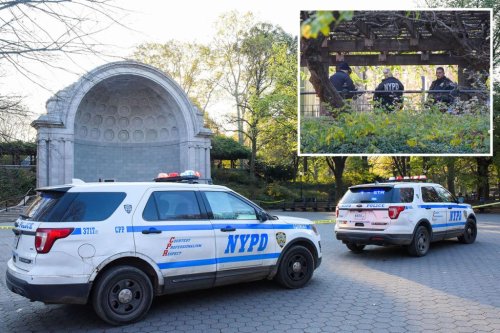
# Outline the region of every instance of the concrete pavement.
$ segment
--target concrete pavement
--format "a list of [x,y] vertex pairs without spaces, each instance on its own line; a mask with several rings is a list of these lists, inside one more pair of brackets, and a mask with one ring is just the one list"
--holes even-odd
[[[354,254],[333,237],[333,224],[318,225],[322,238],[323,262],[308,286],[298,290],[286,290],[271,281],[254,282],[195,292],[160,297],[155,300],[148,316],[141,322],[124,327],[111,327],[100,320],[89,306],[49,305],[30,301],[8,291],[5,286],[5,264],[9,257],[13,233],[9,230],[0,230],[0,332],[43,332],[52,331],[97,332],[304,332],[500,332],[500,214],[479,214],[478,236],[474,245],[459,244],[456,239],[433,243],[427,256],[420,258],[409,257],[404,248],[367,246],[362,254]],[[318,220],[331,219],[333,212],[283,212],[275,211],[274,215],[290,215]]]

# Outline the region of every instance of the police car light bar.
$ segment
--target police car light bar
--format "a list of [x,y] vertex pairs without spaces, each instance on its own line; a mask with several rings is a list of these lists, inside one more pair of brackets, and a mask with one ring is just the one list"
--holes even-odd
[[421,175],[417,176],[398,176],[394,177],[394,176],[389,178],[388,181],[416,181],[414,180],[420,181],[427,180],[427,177],[424,175]]
[[159,173],[157,177],[155,178],[155,182],[188,182],[200,179],[201,175],[199,172],[191,170],[187,170],[181,173],[174,172],[168,173]]

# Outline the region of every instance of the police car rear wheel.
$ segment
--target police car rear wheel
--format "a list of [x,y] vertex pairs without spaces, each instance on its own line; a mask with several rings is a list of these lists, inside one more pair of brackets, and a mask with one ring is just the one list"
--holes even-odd
[[358,244],[348,242],[350,243],[346,243],[347,248],[353,252],[356,253],[361,253],[365,247],[365,245]]
[[408,251],[410,255],[420,257],[425,256],[429,249],[430,245],[430,239],[429,232],[425,226],[419,226],[414,234],[413,239],[411,243],[408,247]]
[[119,266],[113,268],[106,272],[98,281],[96,286],[93,291],[92,300],[94,309],[98,316],[105,321],[113,325],[121,325],[131,323],[142,319],[147,313],[151,305],[153,297],[153,291],[152,284],[148,276],[142,271],[134,267],[124,266]]
[[464,234],[458,237],[458,240],[462,243],[466,244],[470,244],[474,242],[476,238],[477,234],[477,228],[476,224],[472,219],[468,219],[465,226],[464,233]]
[[287,288],[294,289],[303,287],[312,277],[314,269],[314,259],[310,251],[306,248],[302,246],[294,246],[287,251],[281,261],[276,278],[280,284]]

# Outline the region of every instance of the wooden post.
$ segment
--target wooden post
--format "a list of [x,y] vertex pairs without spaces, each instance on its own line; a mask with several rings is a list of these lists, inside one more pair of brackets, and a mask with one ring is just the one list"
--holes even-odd
[[426,97],[424,92],[426,89],[426,80],[425,76],[422,75],[421,77],[421,81],[422,85],[421,88],[422,92],[421,97],[421,105],[423,108],[423,106],[425,102]]

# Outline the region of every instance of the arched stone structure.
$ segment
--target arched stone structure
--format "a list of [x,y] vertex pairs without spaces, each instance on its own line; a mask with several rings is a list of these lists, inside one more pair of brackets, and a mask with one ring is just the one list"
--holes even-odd
[[97,68],[85,75],[80,80],[51,97],[47,103],[47,114],[40,117],[31,124],[37,129],[38,156],[37,167],[37,186],[43,186],[69,183],[74,178],[79,178],[85,181],[97,181],[101,179],[112,179],[118,181],[150,181],[160,172],[176,172],[188,169],[200,171],[203,177],[210,178],[210,131],[203,127],[203,116],[190,102],[188,98],[176,82],[155,68],[141,63],[130,61],[124,61],[107,64]]

